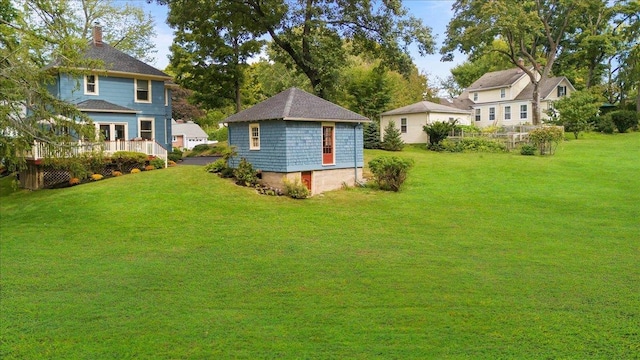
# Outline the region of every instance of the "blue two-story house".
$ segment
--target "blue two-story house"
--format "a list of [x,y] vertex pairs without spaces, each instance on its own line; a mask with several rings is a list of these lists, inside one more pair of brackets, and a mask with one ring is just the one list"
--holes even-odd
[[93,120],[97,133],[101,134],[106,146],[106,153],[121,150],[136,150],[150,154],[156,152],[148,145],[140,147],[141,143],[158,145],[167,151],[171,151],[171,88],[173,84],[169,75],[112,47],[102,41],[102,28],[96,25],[93,30],[93,38],[88,47],[85,55],[87,59],[96,60],[101,64],[99,68],[84,72],[83,76],[73,75],[59,71],[55,62],[48,67],[55,72],[55,81],[48,86],[48,90],[57,97],[73,104]]

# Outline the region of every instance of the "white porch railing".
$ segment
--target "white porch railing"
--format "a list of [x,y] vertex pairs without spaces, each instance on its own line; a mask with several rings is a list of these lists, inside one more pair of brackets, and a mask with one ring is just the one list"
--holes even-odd
[[166,168],[168,157],[168,153],[166,149],[156,142],[152,140],[115,140],[117,141],[93,142],[88,142],[80,141],[71,143],[59,144],[54,144],[39,142],[34,142],[32,149],[27,154],[27,159],[38,160],[47,157],[52,158],[74,156],[85,153],[98,152],[102,152],[108,156],[118,151],[129,151],[138,152],[164,159]]

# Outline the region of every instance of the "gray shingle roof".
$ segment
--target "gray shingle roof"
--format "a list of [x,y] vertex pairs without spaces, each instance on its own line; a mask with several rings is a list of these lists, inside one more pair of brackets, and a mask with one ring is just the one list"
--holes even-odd
[[[540,99],[544,99],[553,92],[561,81],[565,79],[565,77],[555,77],[551,78],[548,78],[539,88]],[[518,95],[514,100],[531,100],[533,97],[533,84],[529,83]]]
[[351,111],[311,94],[297,88],[290,88],[250,108],[228,117],[224,122],[232,122],[255,121],[275,119],[290,120],[315,121],[352,122],[366,122],[370,121],[368,118]]
[[427,101],[423,101],[416,103],[382,113],[381,115],[390,115],[407,114],[418,113],[437,112],[441,113],[464,114],[469,114],[469,111],[459,109],[451,106],[447,106]]
[[467,90],[469,92],[488,89],[508,86],[512,85],[519,79],[524,76],[527,76],[527,74],[519,68],[514,68],[506,70],[498,71],[486,73],[468,87]]
[[182,123],[178,123],[172,120],[172,134],[177,136],[178,135],[182,135],[188,137],[208,138],[207,133],[197,124],[192,122]]
[[76,104],[77,108],[82,111],[101,112],[106,112],[129,113],[137,113],[137,111],[123,106],[118,105],[102,100],[86,100]]

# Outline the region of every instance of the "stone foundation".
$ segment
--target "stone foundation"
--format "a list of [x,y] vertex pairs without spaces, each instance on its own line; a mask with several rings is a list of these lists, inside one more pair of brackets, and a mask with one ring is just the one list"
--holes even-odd
[[[355,172],[354,168],[346,168],[342,169],[332,169],[311,171],[311,194],[314,195],[324,192],[342,188],[343,184],[350,186],[355,186]],[[301,172],[282,173],[276,172],[267,172],[263,171],[260,183],[265,186],[272,187],[284,190],[283,177],[292,182],[296,180],[301,181]],[[361,182],[363,173],[361,168],[357,168],[357,177]]]

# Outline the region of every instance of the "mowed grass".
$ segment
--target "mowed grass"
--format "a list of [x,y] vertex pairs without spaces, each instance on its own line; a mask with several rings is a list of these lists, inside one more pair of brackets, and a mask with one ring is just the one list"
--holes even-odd
[[[1,181],[0,214],[0,359],[34,358],[170,358],[304,358],[407,359],[411,358],[628,359],[640,357],[640,132],[612,136],[592,135],[562,144],[553,157],[527,157],[516,154],[438,154],[410,147],[398,155],[416,160],[402,192],[389,193],[363,189],[340,190],[302,201],[260,195],[194,167],[185,166],[121,177],[66,189],[32,192],[12,190],[6,178]],[[389,153],[374,151],[365,153],[368,159]]]

